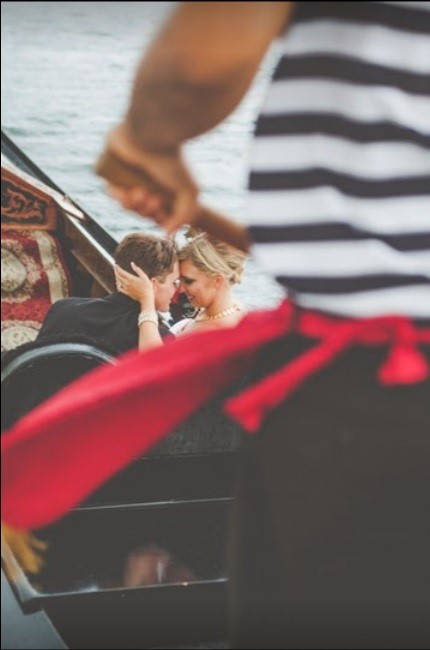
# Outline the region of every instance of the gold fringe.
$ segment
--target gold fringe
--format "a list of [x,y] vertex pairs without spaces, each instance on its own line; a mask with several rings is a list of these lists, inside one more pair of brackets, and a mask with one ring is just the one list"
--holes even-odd
[[44,565],[43,553],[48,547],[47,543],[36,538],[32,532],[15,529],[3,523],[1,525],[2,535],[2,539],[9,548],[18,563],[25,573],[34,574],[38,574]]

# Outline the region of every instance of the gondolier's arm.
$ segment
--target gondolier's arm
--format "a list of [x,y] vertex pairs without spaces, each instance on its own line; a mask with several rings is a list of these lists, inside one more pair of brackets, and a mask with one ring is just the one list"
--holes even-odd
[[[123,122],[110,134],[105,151],[98,165],[98,172],[115,185],[114,192],[124,206],[150,216],[170,230],[184,223],[211,227],[211,219],[207,214],[200,225],[196,185],[182,158],[181,144],[209,130],[224,120],[237,106],[249,87],[270,43],[284,28],[289,18],[292,2],[199,2],[180,4],[163,28],[143,58],[136,75],[130,104]],[[121,183],[109,171],[109,157],[112,153],[125,164],[142,173],[140,191],[132,184],[135,191],[121,191]],[[166,211],[166,196],[169,204]]]

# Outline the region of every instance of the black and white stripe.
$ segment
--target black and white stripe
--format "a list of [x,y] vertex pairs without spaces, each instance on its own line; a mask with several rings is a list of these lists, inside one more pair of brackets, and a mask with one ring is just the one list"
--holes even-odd
[[372,238],[376,241],[384,243],[395,250],[404,252],[421,251],[427,252],[430,248],[430,231],[408,233],[404,232],[391,234],[379,233],[375,238],[375,233],[363,228],[358,228],[346,223],[325,222],[322,223],[302,225],[256,226],[252,228],[253,235],[261,244],[274,242],[285,243],[330,241],[334,242],[347,241],[367,241]]
[[298,3],[295,18],[280,47],[281,57],[256,127],[251,164],[249,204],[246,213],[255,243],[253,251],[263,266],[284,285],[298,303],[304,306],[344,315],[365,316],[395,312],[418,318],[430,318],[430,3],[399,2],[325,3]]
[[405,126],[387,121],[360,122],[354,119],[328,113],[314,111],[310,113],[297,113],[266,115],[261,115],[258,121],[256,135],[260,138],[264,136],[280,136],[295,135],[293,136],[320,134],[342,138],[346,141],[361,143],[404,143],[413,144],[426,150],[430,148],[430,134],[419,131],[411,125]]
[[427,24],[429,7],[427,2],[302,2],[297,4],[295,20],[296,24],[323,19],[330,19],[337,22],[345,23],[387,27],[413,34],[428,33],[428,26]]

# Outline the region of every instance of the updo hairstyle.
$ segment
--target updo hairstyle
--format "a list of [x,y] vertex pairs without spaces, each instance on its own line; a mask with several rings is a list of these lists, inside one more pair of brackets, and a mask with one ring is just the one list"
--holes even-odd
[[198,234],[189,239],[189,233],[187,233],[188,241],[178,252],[178,258],[180,262],[189,260],[200,270],[208,276],[213,276],[219,274],[223,275],[228,281],[230,285],[240,283],[247,255],[241,251],[227,244],[204,233]]

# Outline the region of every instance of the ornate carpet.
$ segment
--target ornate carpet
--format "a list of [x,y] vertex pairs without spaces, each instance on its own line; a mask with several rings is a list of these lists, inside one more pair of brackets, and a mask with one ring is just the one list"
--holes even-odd
[[1,351],[9,350],[36,338],[44,318],[51,304],[61,298],[67,297],[70,293],[71,283],[62,256],[59,244],[53,236],[46,231],[36,230],[15,232],[1,231]]

